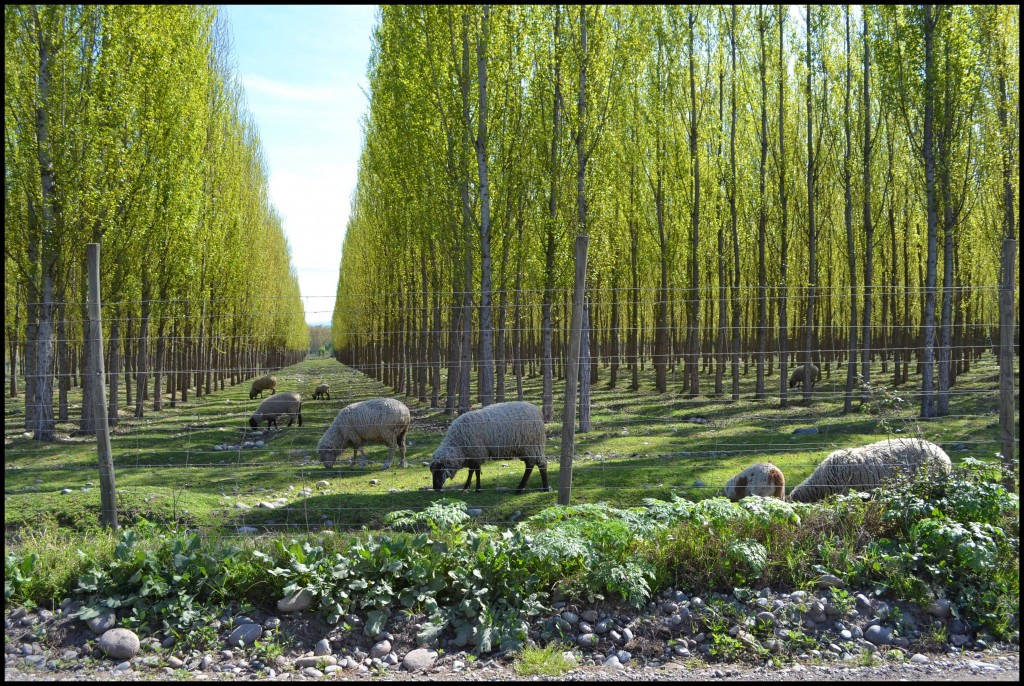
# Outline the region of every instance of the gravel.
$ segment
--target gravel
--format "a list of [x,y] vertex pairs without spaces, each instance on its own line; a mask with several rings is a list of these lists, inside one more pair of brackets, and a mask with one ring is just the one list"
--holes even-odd
[[[652,599],[646,612],[606,603],[591,607],[565,599],[532,621],[529,639],[539,646],[556,641],[569,647],[575,667],[553,681],[592,681],[759,680],[770,681],[829,680],[851,681],[962,680],[1019,681],[1019,651],[1016,636],[1007,644],[946,614],[946,607],[920,607],[890,601],[893,611],[878,599],[852,591],[843,604],[827,589],[786,593],[736,591],[731,594],[710,593],[702,599],[670,587]],[[5,679],[17,681],[68,680],[106,681],[169,680],[340,680],[493,681],[518,680],[514,654],[473,655],[472,646],[457,646],[446,633],[433,646],[420,647],[414,639],[426,617],[398,614],[371,640],[358,627],[348,631],[326,624],[312,612],[283,612],[273,606],[214,620],[218,643],[201,652],[185,650],[162,635],[139,634],[139,652],[129,659],[106,657],[86,622],[67,616],[78,607],[68,600],[56,611],[11,608],[5,619]],[[283,653],[271,659],[260,647],[228,640],[243,627],[274,638]],[[727,634],[745,648],[734,661],[721,661],[713,647]],[[821,615],[825,608],[832,617],[803,630],[808,614]],[[351,614],[345,619],[351,627],[362,625],[365,619]],[[733,617],[725,628],[712,620],[723,615]],[[952,637],[946,644],[935,641],[942,634]],[[880,636],[893,637],[892,644],[879,640]]]

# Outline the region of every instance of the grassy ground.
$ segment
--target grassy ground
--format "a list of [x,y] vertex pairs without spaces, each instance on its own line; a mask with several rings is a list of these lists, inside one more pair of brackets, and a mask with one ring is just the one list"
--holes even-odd
[[[250,525],[275,531],[382,526],[385,514],[396,509],[421,509],[439,496],[431,491],[428,463],[450,420],[442,411],[403,396],[414,416],[408,439],[408,469],[379,469],[388,454],[386,446],[368,446],[369,466],[348,468],[343,460],[332,471],[321,467],[314,447],[341,407],[371,397],[394,395],[390,389],[328,358],[310,359],[277,372],[278,390],[299,390],[304,396],[303,427],[282,428],[257,449],[215,450],[213,446],[238,444],[248,436],[247,416],[261,401],[248,399],[248,382],[136,419],[123,412],[111,438],[121,521],[126,526],[140,518],[210,528]],[[860,445],[895,434],[920,435],[943,446],[956,463],[968,456],[993,461],[998,450],[998,372],[994,358],[985,356],[957,381],[947,418],[929,421],[919,420],[916,382],[898,389],[904,401],[870,414],[867,406],[848,415],[841,414],[845,371],[822,372],[811,406],[802,405],[799,392],[791,394],[791,407],[780,409],[777,397],[753,401],[754,367],[741,377],[741,400],[711,396],[713,376],[701,376],[703,395],[688,400],[681,391],[681,379],[670,376],[670,393],[653,392],[653,369],[641,374],[641,390],[607,389],[607,369],[593,390],[592,430],[576,436],[572,503],[605,502],[616,507],[642,506],[645,498],[667,498],[674,492],[696,499],[714,495],[731,475],[758,461],[770,460],[783,470],[792,489],[834,448]],[[67,437],[45,445],[24,436],[24,399],[18,398],[5,402],[5,526],[7,534],[56,525],[73,530],[98,529],[100,498],[95,442],[90,438],[69,436],[76,424],[57,424]],[[524,495],[512,493],[523,473],[521,461],[493,461],[483,467],[482,493],[463,493],[464,470],[447,484],[448,494],[482,510],[481,521],[503,523],[556,503],[561,435],[562,383],[555,382],[555,421],[547,425],[550,493],[540,492],[540,478],[535,472]],[[540,377],[524,379],[524,399],[540,404]],[[326,381],[332,388],[332,400],[310,400],[314,386]],[[814,426],[820,433],[795,435],[794,428]],[[81,396],[71,393],[72,416],[77,416]],[[878,364],[872,371],[878,381],[891,382]],[[778,386],[777,372],[765,384],[773,392]],[[509,377],[510,399],[514,399],[515,378]],[[275,509],[258,507],[282,499]]]

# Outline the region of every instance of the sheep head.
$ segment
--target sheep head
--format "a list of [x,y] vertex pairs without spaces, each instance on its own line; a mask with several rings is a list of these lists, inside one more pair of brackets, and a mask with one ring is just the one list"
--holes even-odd
[[319,458],[326,468],[331,469],[335,462],[342,454],[344,447],[340,446],[325,445],[324,441],[322,438],[317,447]]
[[440,491],[447,480],[453,477],[458,470],[460,461],[458,451],[448,447],[441,446],[433,453],[430,468],[432,474],[433,488],[434,491]]

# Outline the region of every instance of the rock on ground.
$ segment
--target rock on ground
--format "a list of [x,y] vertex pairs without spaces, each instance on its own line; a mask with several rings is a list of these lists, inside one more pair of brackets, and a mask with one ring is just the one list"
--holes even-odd
[[115,628],[107,631],[101,636],[98,643],[102,651],[109,657],[119,659],[129,659],[135,656],[140,648],[139,637],[132,631],[122,628]]
[[423,648],[410,651],[404,658],[401,665],[408,671],[417,671],[430,669],[434,664],[437,658],[437,653]]

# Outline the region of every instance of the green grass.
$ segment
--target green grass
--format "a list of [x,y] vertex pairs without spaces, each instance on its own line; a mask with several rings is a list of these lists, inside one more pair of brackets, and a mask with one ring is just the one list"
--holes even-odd
[[525,648],[521,656],[514,663],[515,672],[520,676],[560,676],[576,667],[576,662],[567,658],[562,654],[571,648],[554,642],[542,648]]
[[[427,464],[451,419],[442,410],[401,395],[414,415],[408,438],[408,469],[380,470],[388,452],[386,446],[367,446],[368,467],[346,467],[347,458],[328,471],[319,462],[314,448],[340,408],[368,397],[395,396],[393,390],[331,359],[316,358],[277,371],[278,389],[302,391],[304,425],[281,429],[259,449],[214,451],[214,446],[241,442],[248,435],[247,417],[260,401],[248,399],[249,381],[163,409],[138,420],[123,410],[111,437],[121,524],[130,525],[142,519],[173,525],[228,530],[243,524],[277,532],[333,529],[382,528],[388,511],[422,508],[435,500]],[[713,396],[713,372],[701,376],[703,394],[691,400],[682,393],[681,370],[669,377],[669,393],[654,392],[652,369],[643,371],[639,391],[627,390],[628,377],[621,373],[619,388],[608,390],[606,368],[592,392],[592,431],[576,434],[572,503],[604,502],[619,508],[641,505],[645,498],[668,499],[674,492],[696,500],[714,495],[730,476],[757,461],[770,460],[783,470],[792,489],[833,449],[876,441],[896,430],[944,444],[955,463],[968,456],[992,461],[999,447],[997,374],[993,357],[986,355],[958,380],[948,417],[927,422],[918,418],[914,383],[900,389],[910,401],[897,412],[841,414],[845,370],[823,371],[813,404],[804,407],[798,393],[790,393],[790,407],[780,409],[777,397],[753,401],[754,367],[741,377],[741,400]],[[39,443],[23,436],[24,398],[5,402],[5,528],[8,536],[30,530],[96,531],[99,527],[100,496],[95,441],[72,435],[76,422],[57,423],[64,437],[53,443]],[[539,475],[534,473],[523,496],[512,493],[524,471],[520,460],[495,460],[483,466],[482,493],[462,492],[464,470],[446,485],[446,493],[484,511],[479,520],[499,524],[534,513],[557,502],[563,383],[555,381],[554,421],[548,424],[549,493],[541,492]],[[540,404],[540,376],[524,379],[524,399]],[[310,400],[313,388],[324,381],[331,385],[332,400]],[[817,435],[793,435],[793,429],[804,426],[818,426]],[[284,507],[263,510],[258,504],[284,498]],[[76,418],[80,393],[73,390],[71,416]],[[876,381],[890,381],[877,363],[873,371]],[[766,380],[767,389],[777,390],[778,371]],[[515,379],[508,376],[509,399],[514,399]],[[959,442],[968,450],[952,449]]]

